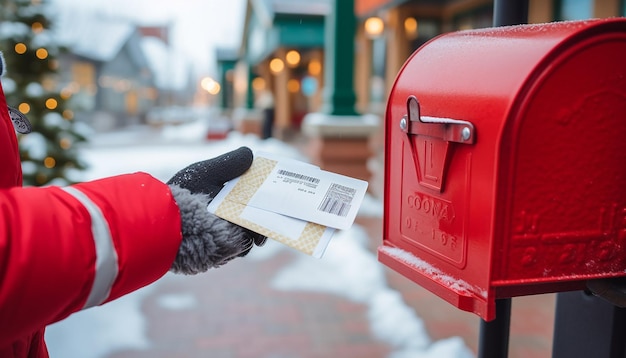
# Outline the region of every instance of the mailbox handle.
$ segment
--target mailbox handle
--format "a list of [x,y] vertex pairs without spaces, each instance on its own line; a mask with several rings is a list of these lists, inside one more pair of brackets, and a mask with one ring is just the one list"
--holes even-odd
[[475,141],[475,129],[473,124],[469,121],[438,117],[421,116],[419,103],[417,99],[414,95],[410,95],[407,100],[407,114],[400,120],[400,128],[407,134],[423,135],[442,139],[448,141],[460,143],[473,144]]

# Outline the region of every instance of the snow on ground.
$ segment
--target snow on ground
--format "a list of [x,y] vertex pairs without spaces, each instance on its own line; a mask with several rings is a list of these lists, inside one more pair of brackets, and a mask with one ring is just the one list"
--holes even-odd
[[[338,232],[330,242],[325,254],[321,260],[302,255],[293,263],[277,274],[273,281],[273,287],[283,290],[302,290],[335,294],[366,305],[370,322],[370,328],[375,336],[395,349],[390,357],[397,358],[410,358],[471,357],[472,353],[460,337],[456,337],[436,342],[431,342],[423,322],[403,300],[400,294],[388,287],[382,267],[375,256],[367,248],[368,235],[362,227],[355,225],[351,229]],[[304,281],[301,277],[308,277]]]
[[[423,322],[403,300],[400,294],[387,286],[382,266],[371,252],[366,249],[367,235],[364,229],[355,224],[351,229],[336,232],[322,260],[303,255],[277,274],[272,283],[275,289],[323,292],[337,295],[367,305],[372,333],[394,349],[389,358],[472,357],[470,350],[458,336],[433,342],[426,332]],[[84,181],[122,173],[145,171],[162,180],[166,180],[183,167],[196,161],[213,157],[243,145],[250,147],[254,151],[264,151],[306,161],[296,149],[276,139],[260,140],[256,137],[232,133],[224,141],[204,142],[202,134],[207,132],[200,122],[189,125],[165,128],[161,131],[137,130],[119,134],[100,135],[94,138],[90,147],[85,148],[83,157],[91,166],[84,176]],[[124,349],[144,349],[151,344],[145,334],[145,322],[140,309],[142,301],[155,286],[151,285],[106,305],[81,312],[48,328],[46,337],[52,357],[101,358],[114,351]],[[192,309],[196,303],[194,297],[185,295],[170,295],[159,298],[159,305],[172,310]],[[253,250],[248,257],[255,260],[268,260],[286,246],[270,240],[261,250]],[[382,217],[382,204],[374,198],[367,196],[358,215]]]

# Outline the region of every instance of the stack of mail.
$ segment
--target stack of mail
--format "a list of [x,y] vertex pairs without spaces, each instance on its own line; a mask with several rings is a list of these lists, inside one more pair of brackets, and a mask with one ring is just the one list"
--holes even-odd
[[250,169],[241,176],[228,182],[208,206],[209,211],[222,218],[287,245],[319,259],[323,254],[335,230],[350,228],[354,221],[369,184],[365,181],[322,170],[317,166],[287,158],[280,158],[274,154],[264,153],[257,153]]

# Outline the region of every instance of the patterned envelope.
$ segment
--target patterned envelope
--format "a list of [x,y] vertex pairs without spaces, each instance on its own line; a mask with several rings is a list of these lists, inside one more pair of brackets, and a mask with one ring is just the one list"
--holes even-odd
[[314,257],[321,258],[333,234],[335,229],[318,224],[294,218],[246,205],[261,186],[277,164],[275,160],[257,156],[254,160],[252,166],[244,175],[228,183],[225,187],[213,200],[207,209],[219,217],[266,236]]

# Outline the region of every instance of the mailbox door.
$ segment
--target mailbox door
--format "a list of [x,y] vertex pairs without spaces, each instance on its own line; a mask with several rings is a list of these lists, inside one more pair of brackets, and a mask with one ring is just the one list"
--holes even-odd
[[[420,91],[397,91],[395,95],[408,101],[390,105],[387,112],[386,135],[386,174],[385,195],[384,244],[379,250],[379,260],[462,309],[487,316],[490,261],[490,227],[492,191],[494,176],[495,151],[486,149],[495,143],[484,140],[481,144],[461,141],[463,124],[470,121],[460,120],[459,138],[448,138],[442,127],[450,124],[421,123],[410,116],[410,103],[421,97],[426,108],[437,101],[429,95]],[[489,129],[481,133],[479,128],[474,128],[472,135],[487,135]],[[479,240],[469,241],[471,236],[480,236]],[[426,126],[425,130],[415,130],[416,126]],[[477,160],[481,155],[483,160]]]
[[[506,76],[507,69],[484,62],[484,54],[472,49],[473,44],[450,34],[441,37],[423,46],[405,63],[390,94],[385,120],[385,208],[383,245],[379,249],[379,260],[385,264],[458,307],[490,319],[494,317],[495,307],[489,303],[496,299],[490,287],[491,263],[493,242],[492,229],[496,172],[496,146],[508,107],[512,101],[509,93],[523,82],[524,69],[512,76]],[[473,130],[468,141],[461,140],[466,123],[472,124]],[[505,51],[494,49],[492,61],[499,63]],[[418,103],[419,115],[410,115],[414,101]],[[468,50],[463,58],[456,56],[452,49],[464,50]],[[471,72],[461,68],[470,64],[477,65]],[[450,125],[458,129],[447,130]]]

